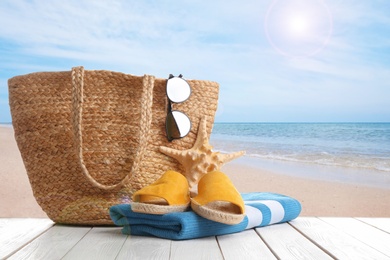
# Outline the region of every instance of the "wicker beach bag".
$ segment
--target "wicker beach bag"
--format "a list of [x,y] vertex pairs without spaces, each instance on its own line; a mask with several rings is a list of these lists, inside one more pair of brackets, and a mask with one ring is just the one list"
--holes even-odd
[[174,104],[174,109],[182,111],[191,119],[191,132],[183,138],[168,142],[165,131],[165,119],[167,115],[166,79],[158,79],[153,76],[137,76],[116,72],[100,70],[85,70],[81,67],[74,67],[72,71],[58,72],[40,72],[9,78],[9,99],[15,136],[37,202],[52,220],[58,223],[90,225],[112,225],[108,212],[111,205],[122,203],[128,203],[133,192],[155,181],[168,169],[179,171],[183,170],[177,161],[159,152],[160,145],[178,149],[190,149],[194,144],[201,115],[207,117],[207,128],[209,136],[217,107],[219,86],[216,82],[196,80],[187,80],[192,89],[191,96],[184,103]]

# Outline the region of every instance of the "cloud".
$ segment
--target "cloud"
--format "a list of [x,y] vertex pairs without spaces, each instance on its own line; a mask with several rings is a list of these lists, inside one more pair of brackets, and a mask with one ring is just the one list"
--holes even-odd
[[[12,76],[36,71],[67,70],[76,65],[83,65],[88,69],[105,69],[140,75],[146,73],[165,78],[170,73],[182,73],[189,78],[216,80],[221,85],[218,121],[281,121],[291,114],[290,120],[312,120],[315,110],[323,111],[330,103],[329,114],[316,120],[327,120],[333,116],[338,121],[339,109],[344,109],[346,115],[361,113],[360,105],[364,103],[367,111],[378,114],[379,120],[390,120],[390,108],[378,108],[378,104],[390,103],[389,83],[390,55],[390,39],[385,35],[390,35],[390,19],[386,13],[389,6],[388,1],[324,0],[332,14],[333,26],[331,38],[325,47],[314,56],[299,58],[286,57],[275,51],[266,39],[264,24],[265,15],[272,1],[185,1],[82,1],[78,0],[60,1],[0,1],[0,23],[7,26],[0,26],[0,68],[2,72],[0,85],[2,105],[6,99],[6,79]],[[370,116],[365,116],[362,121],[369,120]]]
[[[245,28],[250,26],[254,22],[243,15],[255,6],[242,4],[238,2],[228,5],[221,1],[214,1],[200,5],[194,1],[186,1],[182,4],[172,1],[108,1],[52,1],[48,2],[38,1],[13,1],[1,9],[0,20],[3,24],[12,21],[13,26],[0,28],[2,38],[14,43],[16,52],[20,55],[43,57],[54,57],[109,66],[115,69],[140,66],[140,70],[148,67],[155,68],[154,72],[176,63],[189,69],[196,67],[202,67],[203,63],[212,64],[240,48],[245,48],[246,40],[251,38],[251,32]],[[20,16],[24,19],[15,19]]]
[[[1,18],[3,22],[12,21],[14,26],[1,28],[2,36],[13,41],[23,43],[31,43],[35,46],[43,44],[45,48],[49,45],[70,49],[77,47],[83,50],[92,47],[98,49],[105,45],[109,47],[119,45],[127,46],[128,50],[135,47],[153,48],[158,45],[164,47],[183,47],[183,45],[202,44],[202,40],[209,38],[218,38],[218,33],[227,40],[229,34],[246,18],[231,10],[236,9],[241,5],[237,4],[228,9],[224,8],[220,1],[213,2],[202,6],[191,4],[181,6],[172,1],[147,1],[143,2],[115,1],[52,1],[48,2],[38,1],[31,2],[23,1],[14,1],[6,8],[2,8]],[[23,19],[14,19],[17,17],[23,17]],[[229,21],[225,18],[229,14]]]

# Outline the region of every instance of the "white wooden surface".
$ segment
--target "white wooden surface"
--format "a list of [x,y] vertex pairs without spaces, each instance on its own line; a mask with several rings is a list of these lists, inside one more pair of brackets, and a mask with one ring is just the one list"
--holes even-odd
[[319,248],[295,229],[289,225],[275,225],[261,228],[257,228],[256,230],[264,241],[272,250],[277,257],[281,259],[292,259],[290,258],[299,259],[331,259],[328,254]]
[[248,230],[238,233],[221,236],[217,237],[220,248],[223,253],[223,255],[226,260],[249,259],[277,259],[262,239],[259,239],[259,236],[254,229]]
[[121,234],[120,228],[112,227],[80,227],[56,225],[48,219],[0,219],[0,259],[149,259],[333,259],[390,259],[390,218],[330,218],[300,217],[294,221],[222,236],[182,241],[174,241],[150,237],[128,236]]
[[26,244],[33,240],[48,229],[53,225],[52,221],[45,219],[0,219],[0,259],[2,259],[6,256],[10,255],[20,249]]

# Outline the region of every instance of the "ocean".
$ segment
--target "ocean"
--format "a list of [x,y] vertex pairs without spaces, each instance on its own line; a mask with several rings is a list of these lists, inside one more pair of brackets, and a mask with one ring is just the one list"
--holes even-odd
[[[210,139],[210,143],[216,151],[228,153],[242,150],[246,150],[246,155],[236,160],[236,163],[243,164],[280,174],[286,174],[291,176],[340,182],[389,189],[390,185],[390,123],[215,123]],[[12,127],[12,124],[1,124],[1,126]]]
[[310,164],[346,167],[351,168],[377,171],[390,174],[390,123],[216,123],[215,122],[210,141],[214,149],[223,152],[231,152],[241,150],[246,150],[246,156],[276,161],[294,162]]
[[[373,171],[390,175],[390,123],[215,123],[210,140],[214,150],[228,153],[241,150],[246,150],[246,157],[259,158],[264,161],[292,162],[316,165],[337,166],[355,169]],[[12,127],[12,124],[2,124],[2,126]]]

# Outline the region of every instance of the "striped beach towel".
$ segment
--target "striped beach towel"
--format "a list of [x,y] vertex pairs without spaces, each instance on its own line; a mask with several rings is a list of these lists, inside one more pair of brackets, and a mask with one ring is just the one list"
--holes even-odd
[[246,215],[244,219],[241,223],[234,225],[228,225],[212,221],[201,217],[191,210],[189,211],[177,213],[170,213],[163,215],[155,215],[132,212],[130,204],[122,204],[116,205],[110,208],[110,216],[115,224],[123,227],[122,233],[129,235],[152,236],[175,240],[181,240],[234,233],[248,229],[286,222],[295,219],[301,213],[301,204],[295,199],[284,195],[273,193],[265,193],[256,192],[252,193],[241,193],[242,197],[245,203]]

